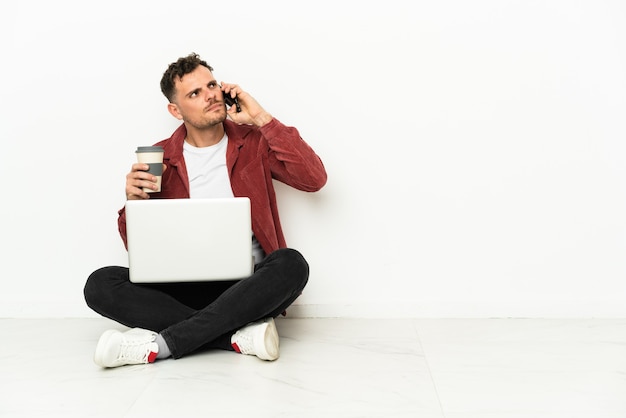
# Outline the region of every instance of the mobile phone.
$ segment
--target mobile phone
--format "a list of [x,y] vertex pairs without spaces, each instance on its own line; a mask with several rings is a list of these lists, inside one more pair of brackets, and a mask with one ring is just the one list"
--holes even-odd
[[234,99],[228,94],[223,91],[222,91],[224,98],[225,103],[230,107],[235,106],[236,106],[236,110],[237,112],[241,112],[241,107],[238,101],[238,99],[236,95]]

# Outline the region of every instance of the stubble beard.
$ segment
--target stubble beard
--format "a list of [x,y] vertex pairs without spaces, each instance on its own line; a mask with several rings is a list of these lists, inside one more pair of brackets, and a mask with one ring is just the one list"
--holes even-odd
[[200,130],[209,129],[224,122],[224,121],[228,117],[224,108],[224,112],[214,116],[210,115],[205,115],[203,118],[191,119],[184,121],[189,124],[195,128]]

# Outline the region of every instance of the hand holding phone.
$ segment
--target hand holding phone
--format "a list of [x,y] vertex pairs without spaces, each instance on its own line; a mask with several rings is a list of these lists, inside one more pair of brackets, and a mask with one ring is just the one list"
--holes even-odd
[[238,100],[237,96],[236,95],[233,99],[230,94],[230,93],[227,94],[226,92],[222,91],[224,98],[225,103],[230,107],[235,106],[236,106],[236,110],[238,113],[241,112],[241,107]]

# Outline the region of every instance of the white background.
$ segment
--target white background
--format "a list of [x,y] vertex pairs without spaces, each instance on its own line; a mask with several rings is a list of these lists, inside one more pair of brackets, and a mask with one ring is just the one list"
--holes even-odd
[[311,265],[310,283],[292,313],[302,316],[539,317],[626,316],[626,144],[626,7],[622,1],[579,0],[512,1],[312,1],[110,1],[104,2],[25,0],[0,6],[2,97],[0,101],[1,185],[0,317],[95,317],[82,300],[83,282],[94,269],[111,264],[126,264],[126,254],[116,228],[117,211],[124,203],[124,177],[134,159],[134,149],[168,137],[179,124],[168,112],[158,85],[168,63],[196,51],[214,67],[217,80],[240,84],[282,122],[296,127],[325,163],[330,181],[320,193],[308,194],[277,185],[287,242],[304,253]]

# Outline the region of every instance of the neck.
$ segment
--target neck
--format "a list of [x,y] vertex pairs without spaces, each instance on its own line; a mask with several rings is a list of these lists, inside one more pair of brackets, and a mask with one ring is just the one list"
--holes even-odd
[[186,124],[187,134],[184,141],[195,147],[199,148],[211,146],[217,144],[223,137],[225,132],[222,122],[209,128],[200,129],[187,125]]

